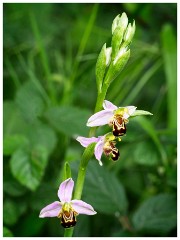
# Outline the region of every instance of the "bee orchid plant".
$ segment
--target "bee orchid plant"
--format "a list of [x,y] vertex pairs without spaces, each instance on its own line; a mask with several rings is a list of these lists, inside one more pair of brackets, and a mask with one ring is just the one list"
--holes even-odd
[[[51,217],[56,217],[61,219],[61,225],[65,228],[65,232],[64,236],[69,237],[73,235],[73,229],[76,224],[78,214],[94,215],[96,212],[91,205],[81,200],[80,201],[83,189],[86,170],[89,161],[93,154],[93,153],[101,166],[103,165],[101,160],[102,154],[103,154],[115,162],[120,158],[120,153],[116,146],[117,141],[121,141],[121,138],[124,137],[127,131],[126,125],[128,124],[130,118],[141,115],[153,115],[149,112],[141,110],[137,110],[137,107],[133,106],[118,107],[109,101],[105,100],[107,91],[110,85],[119,74],[125,66],[130,56],[130,50],[129,48],[135,32],[135,20],[133,24],[129,23],[126,13],[122,13],[122,15],[118,15],[113,21],[112,26],[112,38],[110,47],[106,47],[106,42],[103,46],[98,57],[96,65],[96,79],[98,95],[96,102],[95,113],[87,120],[87,126],[91,127],[89,137],[78,136],[76,139],[85,149],[80,162],[79,170],[74,194],[72,199],[72,193],[74,186],[74,182],[70,176],[68,178],[67,170],[65,173],[66,178],[60,185],[58,192],[58,196],[61,201],[56,201],[48,205],[42,209],[39,216],[40,218]],[[107,124],[111,127],[112,131],[102,136],[96,136],[96,127],[102,126]]]

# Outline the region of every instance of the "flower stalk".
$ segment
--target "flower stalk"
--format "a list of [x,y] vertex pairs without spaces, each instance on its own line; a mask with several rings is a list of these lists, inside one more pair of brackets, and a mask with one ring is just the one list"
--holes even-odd
[[[114,20],[112,26],[112,47],[106,49],[106,44],[104,44],[97,60],[96,67],[96,76],[97,90],[98,94],[95,107],[95,113],[100,111],[102,109],[103,103],[105,99],[107,91],[111,83],[117,76],[126,64],[130,56],[130,51],[128,51],[128,46],[133,37],[135,30],[135,23],[132,28],[131,25],[128,25],[128,19],[125,13],[123,13],[120,18],[119,14]],[[80,164],[78,174],[74,196],[75,199],[81,199],[84,183],[86,172],[87,165],[94,152],[95,144],[97,143],[91,143],[84,151]],[[89,133],[89,137],[95,137],[97,127],[91,127]],[[65,232],[64,236],[69,237],[73,235],[73,228],[72,228]],[[128,42],[127,47],[122,48],[120,47],[127,42]]]

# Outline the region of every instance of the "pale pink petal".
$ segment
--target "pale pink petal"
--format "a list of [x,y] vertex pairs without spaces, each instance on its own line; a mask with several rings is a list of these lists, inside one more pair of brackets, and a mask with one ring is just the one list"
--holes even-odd
[[94,142],[97,142],[98,140],[98,138],[94,137],[89,138],[81,137],[77,137],[76,139],[79,143],[80,141],[80,144],[84,147],[86,147],[90,144]]
[[70,201],[72,197],[72,193],[74,185],[74,180],[73,182],[72,178],[70,178],[61,183],[58,191],[58,196],[61,202],[70,202]]
[[73,200],[71,201],[72,207],[76,212],[80,214],[93,215],[97,213],[98,212],[94,211],[93,207],[85,202],[81,200]]
[[88,126],[90,127],[101,126],[109,123],[110,118],[113,116],[113,111],[109,110],[103,110],[101,111],[100,111],[91,116],[88,120],[87,125]]
[[56,201],[48,205],[44,208],[42,209],[39,216],[40,218],[51,217],[57,217],[62,207],[61,203],[58,201]]
[[116,106],[109,101],[105,100],[104,100],[103,104],[103,108],[106,110],[108,110],[113,111],[117,109],[117,106]]
[[127,119],[135,112],[137,107],[133,106],[127,106],[124,108],[127,108],[128,112],[123,114],[123,118]]
[[137,107],[133,106],[127,106],[128,111],[130,116],[135,112]]
[[101,157],[103,152],[104,142],[104,137],[101,137],[101,138],[98,142],[95,147],[94,153],[96,158],[99,162],[99,163],[102,167]]

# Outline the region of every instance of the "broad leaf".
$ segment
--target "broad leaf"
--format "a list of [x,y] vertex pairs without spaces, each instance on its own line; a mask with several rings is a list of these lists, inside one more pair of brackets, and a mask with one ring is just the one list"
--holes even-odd
[[151,119],[150,121],[147,117],[141,116],[137,117],[139,118],[133,118],[133,122],[134,121],[141,125],[141,126],[144,130],[152,139],[155,145],[159,151],[160,154],[163,162],[165,165],[167,162],[167,155],[163,145],[161,143],[159,138],[157,134],[157,132],[151,121]]
[[87,119],[90,117],[90,113],[89,111],[80,109],[76,107],[53,107],[46,112],[45,116],[46,118],[53,127],[60,132],[65,134],[66,135],[70,136],[87,135],[88,132],[88,128],[86,126]]
[[77,219],[78,221],[78,223],[74,229],[74,233],[73,236],[76,237],[82,237],[86,236],[86,237],[90,236],[90,220],[95,216],[91,216],[91,218],[89,218],[85,215],[79,215]]
[[27,81],[18,91],[16,97],[16,102],[25,120],[29,121],[27,122],[32,122],[38,118],[42,113],[45,107],[44,101],[40,93],[34,83],[30,81]]
[[6,135],[10,135],[12,134],[17,133],[19,134],[23,132],[27,125],[25,121],[24,121],[16,104],[12,101],[5,101],[3,104],[3,132],[4,138]]
[[35,146],[39,145],[43,146],[46,150],[48,154],[49,155],[53,150],[56,145],[57,141],[57,138],[54,130],[47,125],[39,122],[36,122],[30,126],[27,132],[27,136],[30,142],[31,146],[31,147],[35,147]]
[[159,163],[160,156],[153,142],[149,141],[143,141],[145,142],[141,142],[135,145],[134,152],[134,158],[135,162],[144,165],[149,165],[149,166],[158,164]]
[[11,231],[6,227],[3,227],[3,237],[13,237],[13,235]]
[[[94,207],[97,212],[101,212],[107,214],[112,214],[114,215],[117,211],[121,214],[125,213],[127,209],[127,200],[123,185],[121,183],[114,175],[114,174],[110,172],[103,167],[99,166],[98,162],[96,161],[94,162],[90,162],[88,165],[87,174],[85,182],[84,190],[83,195],[84,193],[84,199]],[[74,168],[75,165],[71,166]]]
[[18,134],[14,135],[9,135],[5,136],[3,144],[3,154],[5,155],[9,155],[13,154],[13,152],[19,148],[24,147],[22,146],[28,145],[28,140],[25,136]]
[[3,205],[3,222],[8,225],[14,225],[17,221],[19,217],[19,214],[18,209],[15,202],[8,200],[6,200]]
[[177,221],[177,213],[176,198],[174,195],[168,194],[159,194],[159,195],[152,197],[144,202],[135,213],[133,217],[133,221],[135,229],[139,231],[142,231],[148,233],[153,234],[157,233],[166,234],[174,228],[176,227]]
[[26,218],[25,218],[23,222],[16,227],[17,228],[16,230],[18,233],[18,237],[22,237],[37,236],[38,234],[41,230],[46,222],[45,221],[41,221],[38,217],[39,212],[30,212]]
[[[21,184],[17,182],[15,178],[12,177],[12,174],[8,173],[10,174],[5,175],[4,176],[3,187],[3,191],[9,195],[15,197],[21,196],[25,194],[27,191],[27,189],[21,185]],[[6,176],[8,175],[8,179]]]
[[57,183],[59,184],[55,184],[55,182],[51,180],[47,181],[49,182],[41,182],[43,183],[39,186],[38,191],[34,192],[34,193],[31,197],[30,201],[31,207],[33,210],[34,211],[39,211],[47,205],[53,202],[54,201],[59,201],[59,199],[57,193],[60,182]]
[[15,178],[23,185],[27,187],[32,190],[34,190],[37,188],[44,173],[45,168],[47,164],[48,157],[48,153],[46,148],[42,146],[37,146],[35,147],[29,151],[22,149],[17,150],[13,155],[10,163],[11,169],[12,172]]

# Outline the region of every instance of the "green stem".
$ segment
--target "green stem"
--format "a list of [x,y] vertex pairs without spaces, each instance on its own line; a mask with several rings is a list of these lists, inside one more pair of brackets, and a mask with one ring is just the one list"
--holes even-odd
[[98,95],[96,104],[95,111],[96,112],[100,111],[102,108],[103,102],[105,98],[109,85],[110,84],[106,84],[104,83],[101,91]]
[[[92,156],[94,149],[95,145],[94,144],[90,144],[85,150],[84,152],[81,160],[79,169],[78,174],[74,196],[75,199],[79,199],[81,198],[84,182],[86,172],[86,168],[90,159]],[[108,87],[109,86],[104,84],[102,90],[100,94],[98,94],[95,110],[95,112],[96,112],[102,109],[102,105],[106,95]],[[89,136],[95,136],[96,130],[97,128],[95,127],[90,129]]]
[[65,229],[64,236],[65,237],[72,237],[74,228],[68,228],[70,229]]
[[78,173],[78,177],[76,182],[76,186],[77,186],[75,190],[74,197],[74,199],[80,200],[81,198],[83,188],[85,177],[86,171],[86,167],[82,167],[82,161],[81,161]]
[[[86,172],[87,166],[89,161],[92,156],[94,151],[95,143],[92,143],[85,149],[83,154],[82,157],[79,168],[78,175],[76,183],[76,186],[73,198],[79,200],[81,199],[81,197],[83,189]],[[107,91],[109,85],[104,84],[102,89],[101,93],[98,94],[95,110],[95,112],[96,112],[102,109],[102,105],[106,95]],[[73,234],[73,228],[69,229],[65,229],[64,237],[71,237]],[[95,127],[90,129],[89,136],[95,136],[96,130],[97,128]]]
[[[107,91],[107,90],[109,86],[109,85],[104,83],[103,86],[102,90],[101,91],[98,95],[96,104],[95,108],[95,112],[97,112],[101,110],[102,108],[103,102],[105,98]],[[89,136],[90,137],[96,136],[95,135],[95,134],[97,127],[93,127],[90,129]]]

